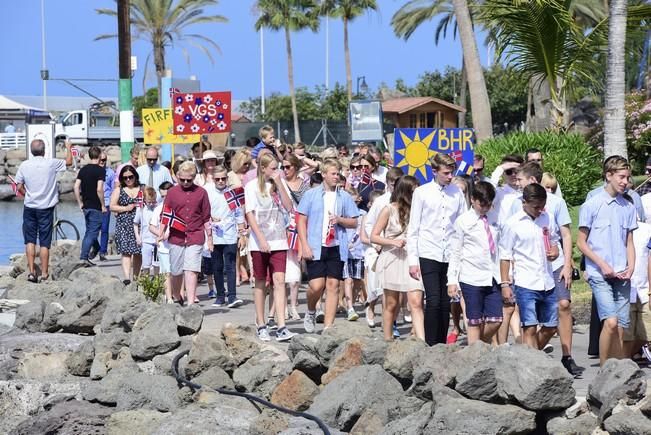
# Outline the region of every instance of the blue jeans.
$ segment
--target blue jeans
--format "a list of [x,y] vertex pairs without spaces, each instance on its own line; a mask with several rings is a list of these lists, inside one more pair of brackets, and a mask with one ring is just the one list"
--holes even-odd
[[217,301],[223,302],[225,298],[224,279],[224,273],[226,276],[227,285],[228,291],[228,302],[231,303],[236,300],[236,273],[235,269],[237,249],[237,244],[220,245],[216,243],[212,252],[212,265],[216,291],[217,295]]
[[522,327],[538,326],[539,325],[550,328],[554,328],[558,326],[558,302],[554,289],[538,291],[521,287],[516,284],[514,290],[517,303],[519,307]]
[[631,281],[618,279],[605,279],[600,275],[596,275],[588,277],[588,283],[592,289],[593,297],[596,303],[599,319],[602,321],[608,318],[616,317],[618,321],[618,325],[624,328],[628,328],[630,323],[630,303]]
[[102,214],[102,221],[100,237],[100,246],[99,253],[105,255],[107,254],[109,234],[110,220],[111,214],[108,206],[106,207],[107,211]]
[[103,217],[101,210],[91,209],[83,209],[84,216],[85,220],[86,230],[82,243],[80,257],[81,260],[88,260],[90,250],[92,246],[99,252],[100,245],[97,239],[101,229]]

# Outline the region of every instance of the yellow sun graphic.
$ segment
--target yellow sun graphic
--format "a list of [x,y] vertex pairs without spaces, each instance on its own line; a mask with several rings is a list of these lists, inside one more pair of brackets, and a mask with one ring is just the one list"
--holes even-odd
[[417,129],[413,139],[408,137],[400,130],[400,135],[404,144],[404,148],[395,151],[396,153],[402,155],[403,159],[397,163],[397,167],[409,166],[408,171],[408,175],[414,175],[418,170],[425,179],[427,177],[426,166],[429,162],[431,157],[438,153],[430,149],[431,142],[436,134],[436,129],[421,140]]

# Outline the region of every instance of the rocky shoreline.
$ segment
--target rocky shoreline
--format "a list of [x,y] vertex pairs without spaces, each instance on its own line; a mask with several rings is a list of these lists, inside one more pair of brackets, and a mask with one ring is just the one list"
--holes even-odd
[[[651,383],[633,361],[609,360],[589,387],[587,398],[576,400],[571,378],[559,362],[538,351],[519,345],[494,348],[480,343],[469,347],[439,345],[430,347],[413,338],[388,343],[361,321],[337,325],[319,334],[301,334],[285,346],[259,342],[251,326],[227,324],[219,331],[202,328],[204,312],[197,306],[183,308],[148,301],[140,292],[97,268],[79,269],[77,263],[79,246],[67,244],[52,249],[51,281],[34,285],[26,280],[24,259],[16,260],[8,274],[0,277],[0,307],[15,314],[15,325],[0,327],[0,433],[129,434],[319,434],[317,423],[257,405],[243,398],[215,392],[221,388],[249,393],[295,411],[304,411],[321,419],[333,433],[376,434],[468,433],[497,434],[550,433],[585,433],[642,434],[651,432]],[[179,362],[180,375],[204,387],[195,391],[179,384],[172,374],[172,359],[187,350]]]

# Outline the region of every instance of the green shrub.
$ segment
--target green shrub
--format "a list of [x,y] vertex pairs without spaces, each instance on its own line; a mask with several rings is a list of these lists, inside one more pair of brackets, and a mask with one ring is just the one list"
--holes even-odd
[[165,277],[161,275],[141,275],[138,277],[137,284],[138,288],[142,291],[145,297],[150,300],[155,302],[159,302],[160,298],[164,293],[165,281]]
[[503,156],[509,154],[517,154],[524,155],[527,149],[538,148],[543,154],[545,171],[552,173],[557,179],[562,191],[564,198],[569,205],[579,205],[584,202],[586,195],[601,178],[602,154],[593,147],[587,144],[583,136],[576,134],[570,134],[545,132],[537,133],[515,133],[491,139],[476,147],[475,152],[485,157],[486,176],[499,165]]

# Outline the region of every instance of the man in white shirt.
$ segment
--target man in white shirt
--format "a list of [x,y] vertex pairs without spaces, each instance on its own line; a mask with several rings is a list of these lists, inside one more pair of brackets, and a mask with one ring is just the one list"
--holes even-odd
[[34,157],[21,163],[16,174],[17,191],[25,195],[23,217],[23,231],[28,267],[28,281],[37,283],[38,279],[35,267],[36,242],[39,241],[40,249],[39,254],[42,280],[49,278],[49,249],[51,245],[54,213],[54,209],[59,199],[58,194],[57,173],[65,171],[67,166],[72,165],[71,143],[66,141],[66,160],[45,158],[45,143],[39,139],[34,139],[30,145],[31,152]]
[[422,279],[426,295],[425,312],[425,330],[426,342],[430,345],[445,343],[448,331],[450,311],[450,302],[447,292],[447,268],[451,249],[450,241],[454,233],[454,221],[468,209],[464,194],[457,186],[451,183],[456,166],[454,158],[446,154],[438,153],[432,158],[431,163],[434,176],[433,180],[415,189],[412,200],[412,205],[407,233],[407,250],[410,276],[415,279]]
[[[522,157],[515,154],[503,156],[502,163],[491,173],[490,182],[497,188],[494,206],[498,213],[498,222],[501,226],[507,220],[510,215],[510,210],[514,200],[519,197],[520,193],[518,189],[516,175],[517,169],[524,161]],[[499,181],[504,176],[504,183],[500,186]]]
[[161,197],[159,189],[159,186],[166,181],[171,182],[173,181],[170,173],[168,169],[158,163],[158,157],[159,157],[157,148],[151,146],[146,149],[146,164],[137,167],[137,170],[140,182],[146,186],[154,188],[157,194],[157,202],[161,202]]
[[[572,282],[572,253],[571,220],[567,206],[563,199],[555,195],[547,195],[545,210],[554,221],[557,232],[556,236],[562,242],[558,257],[552,263],[552,268],[554,275],[555,289],[558,305],[559,325],[558,329],[562,350],[562,357],[561,362],[571,375],[579,375],[583,369],[577,365],[571,356],[572,342],[572,320],[570,287]],[[531,184],[541,184],[543,172],[539,164],[534,162],[527,162],[519,168],[516,177],[520,190]],[[522,200],[515,200],[512,205],[511,216],[522,211]]]
[[[555,285],[552,267],[552,261],[558,257],[558,239],[554,221],[544,210],[547,198],[546,190],[540,184],[531,184],[523,189],[523,210],[510,217],[502,227],[502,235],[500,241],[500,269],[502,294],[503,300],[512,300],[514,294],[520,310],[521,323],[523,328],[523,342],[537,349],[542,349],[555,333],[558,322],[558,305],[555,292]],[[510,279],[510,272],[513,265],[513,284]],[[538,325],[542,326],[538,332]]]
[[[527,150],[525,154],[525,163],[532,162],[537,163],[543,169],[543,158],[542,153],[539,149],[535,148],[530,148],[532,149]],[[563,197],[560,184],[557,184],[557,187],[553,194],[562,199]]]

